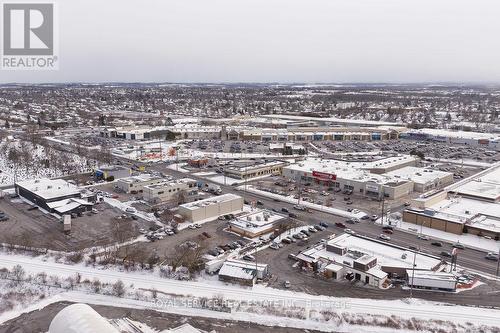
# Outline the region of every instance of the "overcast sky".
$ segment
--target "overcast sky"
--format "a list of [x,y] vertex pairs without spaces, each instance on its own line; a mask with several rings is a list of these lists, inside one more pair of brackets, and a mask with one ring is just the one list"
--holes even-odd
[[500,82],[500,1],[495,0],[187,0],[58,0],[60,24],[60,70],[52,72],[36,71],[24,72],[0,71],[0,82],[108,82],[112,81],[177,82]]

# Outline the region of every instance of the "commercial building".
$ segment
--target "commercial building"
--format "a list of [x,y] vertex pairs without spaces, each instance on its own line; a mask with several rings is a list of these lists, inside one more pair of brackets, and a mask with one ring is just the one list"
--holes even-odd
[[415,192],[425,192],[443,187],[453,183],[453,173],[437,170],[430,168],[422,168],[416,167],[408,166],[400,169],[394,170],[387,173],[385,175],[399,179],[405,180],[412,181],[414,185],[413,190]]
[[119,179],[116,183],[116,186],[121,190],[126,193],[142,193],[145,186],[151,185],[158,184],[165,182],[165,178],[158,177],[147,174],[141,174],[141,175],[124,178]]
[[253,238],[273,232],[281,223],[285,221],[285,217],[283,215],[265,210],[257,209],[253,211],[239,216],[229,222],[229,230],[234,232],[244,237]]
[[475,132],[457,131],[438,129],[425,128],[421,129],[410,129],[401,134],[399,138],[405,139],[423,141],[433,141],[456,145],[460,145],[476,147],[481,147],[494,150],[500,150],[500,135],[496,134]]
[[218,196],[180,205],[178,210],[178,214],[182,215],[186,221],[193,222],[198,222],[206,220],[215,219],[220,216],[232,213],[241,212],[243,208],[244,201],[242,197],[229,193]]
[[220,281],[242,284],[243,285],[251,286],[255,283],[257,279],[263,279],[267,277],[269,273],[267,264],[252,263],[238,260],[226,260],[220,269],[218,276]]
[[282,175],[282,170],[286,163],[281,161],[273,161],[271,162],[261,163],[257,163],[252,165],[234,166],[224,168],[224,172],[227,177],[239,179],[248,179],[270,175]]
[[432,191],[424,194],[412,201],[412,207],[403,211],[403,221],[414,224],[460,235],[466,233],[492,238],[498,240],[500,239],[500,162],[475,175],[447,187],[440,191]]
[[325,242],[312,247],[302,252],[296,257],[302,265],[323,273],[326,277],[337,279],[349,278],[381,288],[389,276],[405,277],[407,270],[412,268],[415,262],[415,270],[437,270],[441,264],[440,259],[419,253],[414,259],[413,252],[405,248],[362,236],[343,234]]
[[18,195],[31,202],[41,208],[51,213],[56,213],[60,215],[65,214],[77,213],[91,210],[95,201],[95,195],[88,191],[79,188],[75,185],[68,182],[62,179],[53,179],[41,178],[43,179],[29,180],[15,183],[15,190]]
[[149,185],[144,185],[142,191],[143,199],[151,203],[156,203],[174,200],[178,200],[181,195],[187,196],[198,189],[196,180],[188,178],[183,178],[181,179],[168,181],[168,180],[161,182]]
[[144,126],[125,126],[123,127],[105,127],[100,130],[100,136],[108,138],[118,138],[128,140],[160,139],[162,138],[165,139],[170,128],[163,126],[154,127]]
[[338,188],[344,191],[351,191],[359,195],[380,199],[384,196],[390,199],[397,199],[408,195],[413,191],[414,185],[412,181],[404,178],[388,175],[387,172],[408,166],[415,166],[419,158],[407,155],[377,156],[371,155],[369,160],[365,161],[349,161],[337,159],[307,158],[300,162],[283,167],[283,176],[298,182],[305,183],[314,183],[328,187]]

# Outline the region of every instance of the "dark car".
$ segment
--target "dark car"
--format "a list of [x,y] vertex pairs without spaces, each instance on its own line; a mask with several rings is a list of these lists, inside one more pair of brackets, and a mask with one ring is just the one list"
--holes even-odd
[[330,225],[326,222],[320,222],[319,225],[325,228],[328,228],[329,226]]
[[285,213],[289,213],[289,210],[286,208],[284,207],[280,210]]
[[443,245],[441,242],[435,241],[430,244],[437,247],[442,247]]
[[459,243],[454,243],[452,246],[453,248],[462,249],[462,250],[466,248],[465,247],[463,244]]
[[383,232],[387,234],[393,234],[394,233],[392,229],[384,229]]
[[392,226],[386,225],[382,227],[382,229],[387,230],[392,230],[393,232],[394,228]]
[[291,218],[298,218],[298,216],[297,215],[293,213],[289,213],[288,216]]
[[345,224],[341,222],[339,222],[335,223],[336,226],[340,228],[346,228],[346,225]]
[[443,257],[452,257],[452,254],[451,253],[446,251],[443,251],[439,254]]

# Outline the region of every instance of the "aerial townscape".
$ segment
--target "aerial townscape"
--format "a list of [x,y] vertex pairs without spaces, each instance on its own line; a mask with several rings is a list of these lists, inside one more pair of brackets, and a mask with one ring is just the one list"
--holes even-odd
[[[492,68],[492,79],[426,81],[414,76],[377,81],[378,69],[362,83],[354,83],[359,77],[314,83],[308,76],[279,76],[272,80],[213,80],[204,72],[185,72],[186,79],[154,79],[156,74],[146,63],[136,64],[144,72],[141,78],[123,76],[118,72],[131,70],[109,62],[108,80],[101,77],[98,68],[80,67],[64,51],[59,70],[0,71],[0,333],[238,333],[359,332],[500,333],[500,82],[499,68]],[[68,19],[79,15],[68,9],[82,10],[80,0],[71,5],[60,3],[61,46],[74,47],[67,39]],[[138,17],[144,25],[138,34],[147,39],[149,23]],[[263,44],[260,57],[280,47]],[[113,2],[129,10],[136,1]],[[241,28],[252,44],[253,29]],[[226,3],[245,22],[249,18]],[[218,46],[206,43],[209,55]],[[247,0],[241,0],[249,12],[254,12]],[[193,56],[197,64],[211,61]],[[190,28],[176,21],[179,31]],[[231,30],[220,32],[230,40]],[[97,51],[89,50],[89,63]],[[255,2],[258,8],[267,7],[260,1]],[[96,79],[86,79],[89,71]],[[227,71],[235,70],[229,61]]]

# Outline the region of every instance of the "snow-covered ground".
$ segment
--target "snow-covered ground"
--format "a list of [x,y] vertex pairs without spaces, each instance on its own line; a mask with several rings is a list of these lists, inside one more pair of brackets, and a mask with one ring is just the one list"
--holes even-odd
[[[229,313],[204,310],[181,303],[177,306],[173,303],[163,303],[156,300],[120,298],[92,293],[83,293],[79,291],[63,293],[43,301],[42,305],[60,300],[136,308],[146,308],[186,315],[257,322],[269,325],[280,322],[279,326],[285,326],[325,331],[362,332],[359,328],[352,327],[352,323],[344,327],[346,317],[361,319],[391,317],[396,321],[403,320],[435,320],[434,324],[450,321],[455,325],[470,325],[473,332],[480,331],[479,325],[500,326],[500,311],[496,310],[445,304],[417,299],[391,300],[380,300],[332,297],[274,289],[260,285],[252,287],[242,287],[209,280],[193,281],[179,281],[162,278],[156,273],[140,271],[126,272],[115,269],[104,270],[79,264],[73,266],[52,262],[50,259],[0,253],[0,266],[10,269],[19,264],[30,274],[45,272],[58,276],[61,280],[80,274],[82,280],[87,279],[92,280],[97,279],[102,283],[114,283],[120,279],[128,289],[137,290],[141,289],[150,290],[154,288],[162,295],[190,297],[202,297],[222,299],[234,310]],[[19,310],[3,314],[0,318],[1,322],[19,315]],[[345,317],[339,321],[325,321],[326,316],[333,317],[340,314]],[[35,310],[38,305],[34,304],[26,310]],[[380,332],[377,330],[368,330],[368,332]],[[443,333],[451,330],[444,328]],[[463,329],[456,332],[467,332]]]
[[[8,148],[0,149],[0,186],[11,185],[14,183],[14,178],[18,181],[37,178],[52,178],[62,176],[68,174],[88,172],[93,170],[96,164],[95,161],[89,161],[85,158],[77,155],[68,153],[54,152],[51,157],[47,156],[47,150],[42,146],[33,147],[30,143],[24,143],[29,149],[32,161],[25,165],[21,162],[15,163],[8,159],[8,151],[13,148],[21,152],[21,146],[20,142],[14,141],[9,143]],[[50,157],[51,163],[56,164],[54,159],[58,159],[57,167],[45,167],[44,161]],[[2,146],[8,144],[3,141]],[[21,155],[20,160],[24,159]]]
[[[325,206],[305,201],[301,201],[299,205],[320,211],[326,213],[347,218],[356,218],[360,219],[367,214],[363,212],[353,213],[339,209]],[[264,196],[275,199],[285,202],[296,204],[298,200],[291,196],[284,196],[277,194],[265,191],[260,190],[251,185],[246,185],[246,191]],[[245,190],[245,186],[239,186],[238,189]]]

